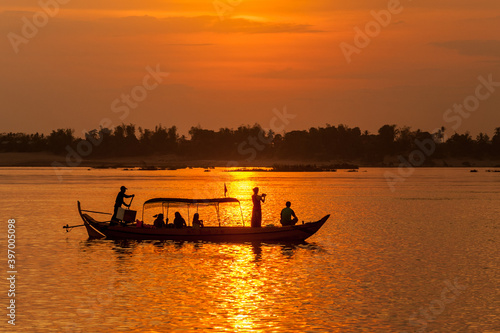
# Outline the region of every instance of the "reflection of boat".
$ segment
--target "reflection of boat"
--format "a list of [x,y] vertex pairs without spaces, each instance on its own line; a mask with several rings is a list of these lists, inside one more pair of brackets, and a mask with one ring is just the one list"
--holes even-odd
[[163,210],[167,209],[167,217],[169,208],[183,204],[189,207],[210,206],[215,207],[219,226],[208,226],[200,228],[187,227],[179,229],[169,228],[157,228],[140,224],[128,225],[124,223],[114,225],[109,222],[101,222],[97,221],[81,209],[80,202],[78,202],[78,209],[90,238],[123,239],[148,240],[173,240],[196,241],[227,242],[302,242],[317,232],[331,215],[327,215],[318,221],[305,223],[299,225],[280,227],[271,226],[259,228],[254,228],[242,226],[220,226],[219,207],[220,204],[231,203],[240,204],[238,199],[232,198],[203,199],[199,200],[189,199],[158,198],[145,201],[143,209],[143,219],[144,217],[144,210],[152,206]]

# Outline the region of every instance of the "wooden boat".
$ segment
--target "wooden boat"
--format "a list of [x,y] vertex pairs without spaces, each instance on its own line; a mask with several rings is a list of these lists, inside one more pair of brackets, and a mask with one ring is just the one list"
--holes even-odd
[[327,215],[318,221],[282,227],[270,226],[255,228],[240,226],[220,226],[219,205],[232,202],[240,204],[239,200],[234,198],[198,199],[156,198],[145,201],[143,209],[143,222],[144,220],[144,212],[148,205],[155,205],[163,210],[167,209],[167,217],[170,206],[184,204],[190,207],[204,205],[210,205],[215,207],[219,221],[219,226],[210,226],[198,228],[188,227],[179,229],[169,228],[156,228],[152,226],[139,226],[135,224],[131,225],[122,223],[113,225],[110,221],[102,222],[97,221],[83,210],[78,201],[78,210],[90,238],[97,239],[119,239],[152,240],[202,241],[217,242],[301,242],[313,235],[320,229],[331,215]]

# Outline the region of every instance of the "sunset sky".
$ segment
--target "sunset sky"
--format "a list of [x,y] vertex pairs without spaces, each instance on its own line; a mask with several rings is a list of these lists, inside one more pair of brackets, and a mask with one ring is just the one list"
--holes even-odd
[[[377,0],[275,0],[219,0],[217,11],[212,0],[60,0],[59,10],[49,6],[50,15],[45,13],[39,3],[59,3],[55,0],[0,0],[0,60],[2,68],[0,78],[0,132],[48,132],[57,128],[73,128],[79,136],[82,130],[98,128],[104,118],[113,126],[123,122],[149,128],[161,123],[166,126],[177,125],[183,135],[194,125],[212,129],[258,123],[269,128],[276,108],[297,116],[286,126],[285,131],[319,126],[344,124],[375,132],[384,124],[404,125],[429,131],[445,125],[448,134],[469,131],[474,135],[480,132],[492,134],[495,127],[500,127],[500,85],[480,88],[482,98],[476,111],[462,114],[448,113],[456,121],[446,121],[443,117],[452,105],[474,100],[481,76],[500,83],[500,0],[401,0],[400,6]],[[372,12],[390,13],[388,7],[394,10],[384,27],[377,23],[380,31],[371,32],[370,42],[351,54],[349,64],[341,48],[341,42],[355,47],[356,26],[364,32],[366,24],[375,20]],[[170,73],[161,76],[157,86],[146,67]],[[128,106],[120,98],[133,92],[138,96]]]

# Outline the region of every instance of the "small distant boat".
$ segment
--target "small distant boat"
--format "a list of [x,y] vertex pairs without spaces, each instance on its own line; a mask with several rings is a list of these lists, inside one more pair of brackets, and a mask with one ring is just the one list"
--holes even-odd
[[328,219],[330,214],[315,222],[309,222],[292,226],[269,226],[258,228],[254,228],[246,226],[220,226],[219,206],[222,204],[233,203],[239,204],[243,223],[243,216],[239,200],[235,198],[193,199],[165,198],[155,198],[146,201],[143,206],[143,222],[144,220],[144,210],[152,206],[168,212],[164,216],[168,217],[169,207],[179,207],[179,205],[187,205],[187,207],[214,206],[216,210],[219,226],[208,226],[199,228],[187,227],[179,229],[169,228],[156,228],[149,225],[145,226],[140,223],[131,225],[123,223],[113,224],[109,221],[99,222],[85,212],[90,212],[82,209],[78,200],[78,210],[90,238],[97,239],[123,239],[146,240],[167,240],[190,241],[231,242],[302,242],[316,233]]
[[469,171],[472,173],[475,173],[479,171],[477,169],[473,169]]

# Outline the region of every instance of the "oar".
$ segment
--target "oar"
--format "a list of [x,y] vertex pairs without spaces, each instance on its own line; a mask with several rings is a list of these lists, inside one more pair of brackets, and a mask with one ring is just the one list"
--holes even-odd
[[[68,224],[65,226],[63,226],[64,230],[65,228],[68,233],[70,231],[67,229],[71,229],[73,228],[85,226],[84,224],[80,225],[69,226]],[[99,224],[105,224],[109,222],[107,222],[95,222]]]
[[71,229],[73,228],[85,226],[84,224],[80,225],[70,226],[67,224],[67,225],[62,227],[67,230],[65,231],[68,232],[70,231],[67,229]]
[[135,196],[132,196],[132,198],[130,202],[129,207],[130,207]]

